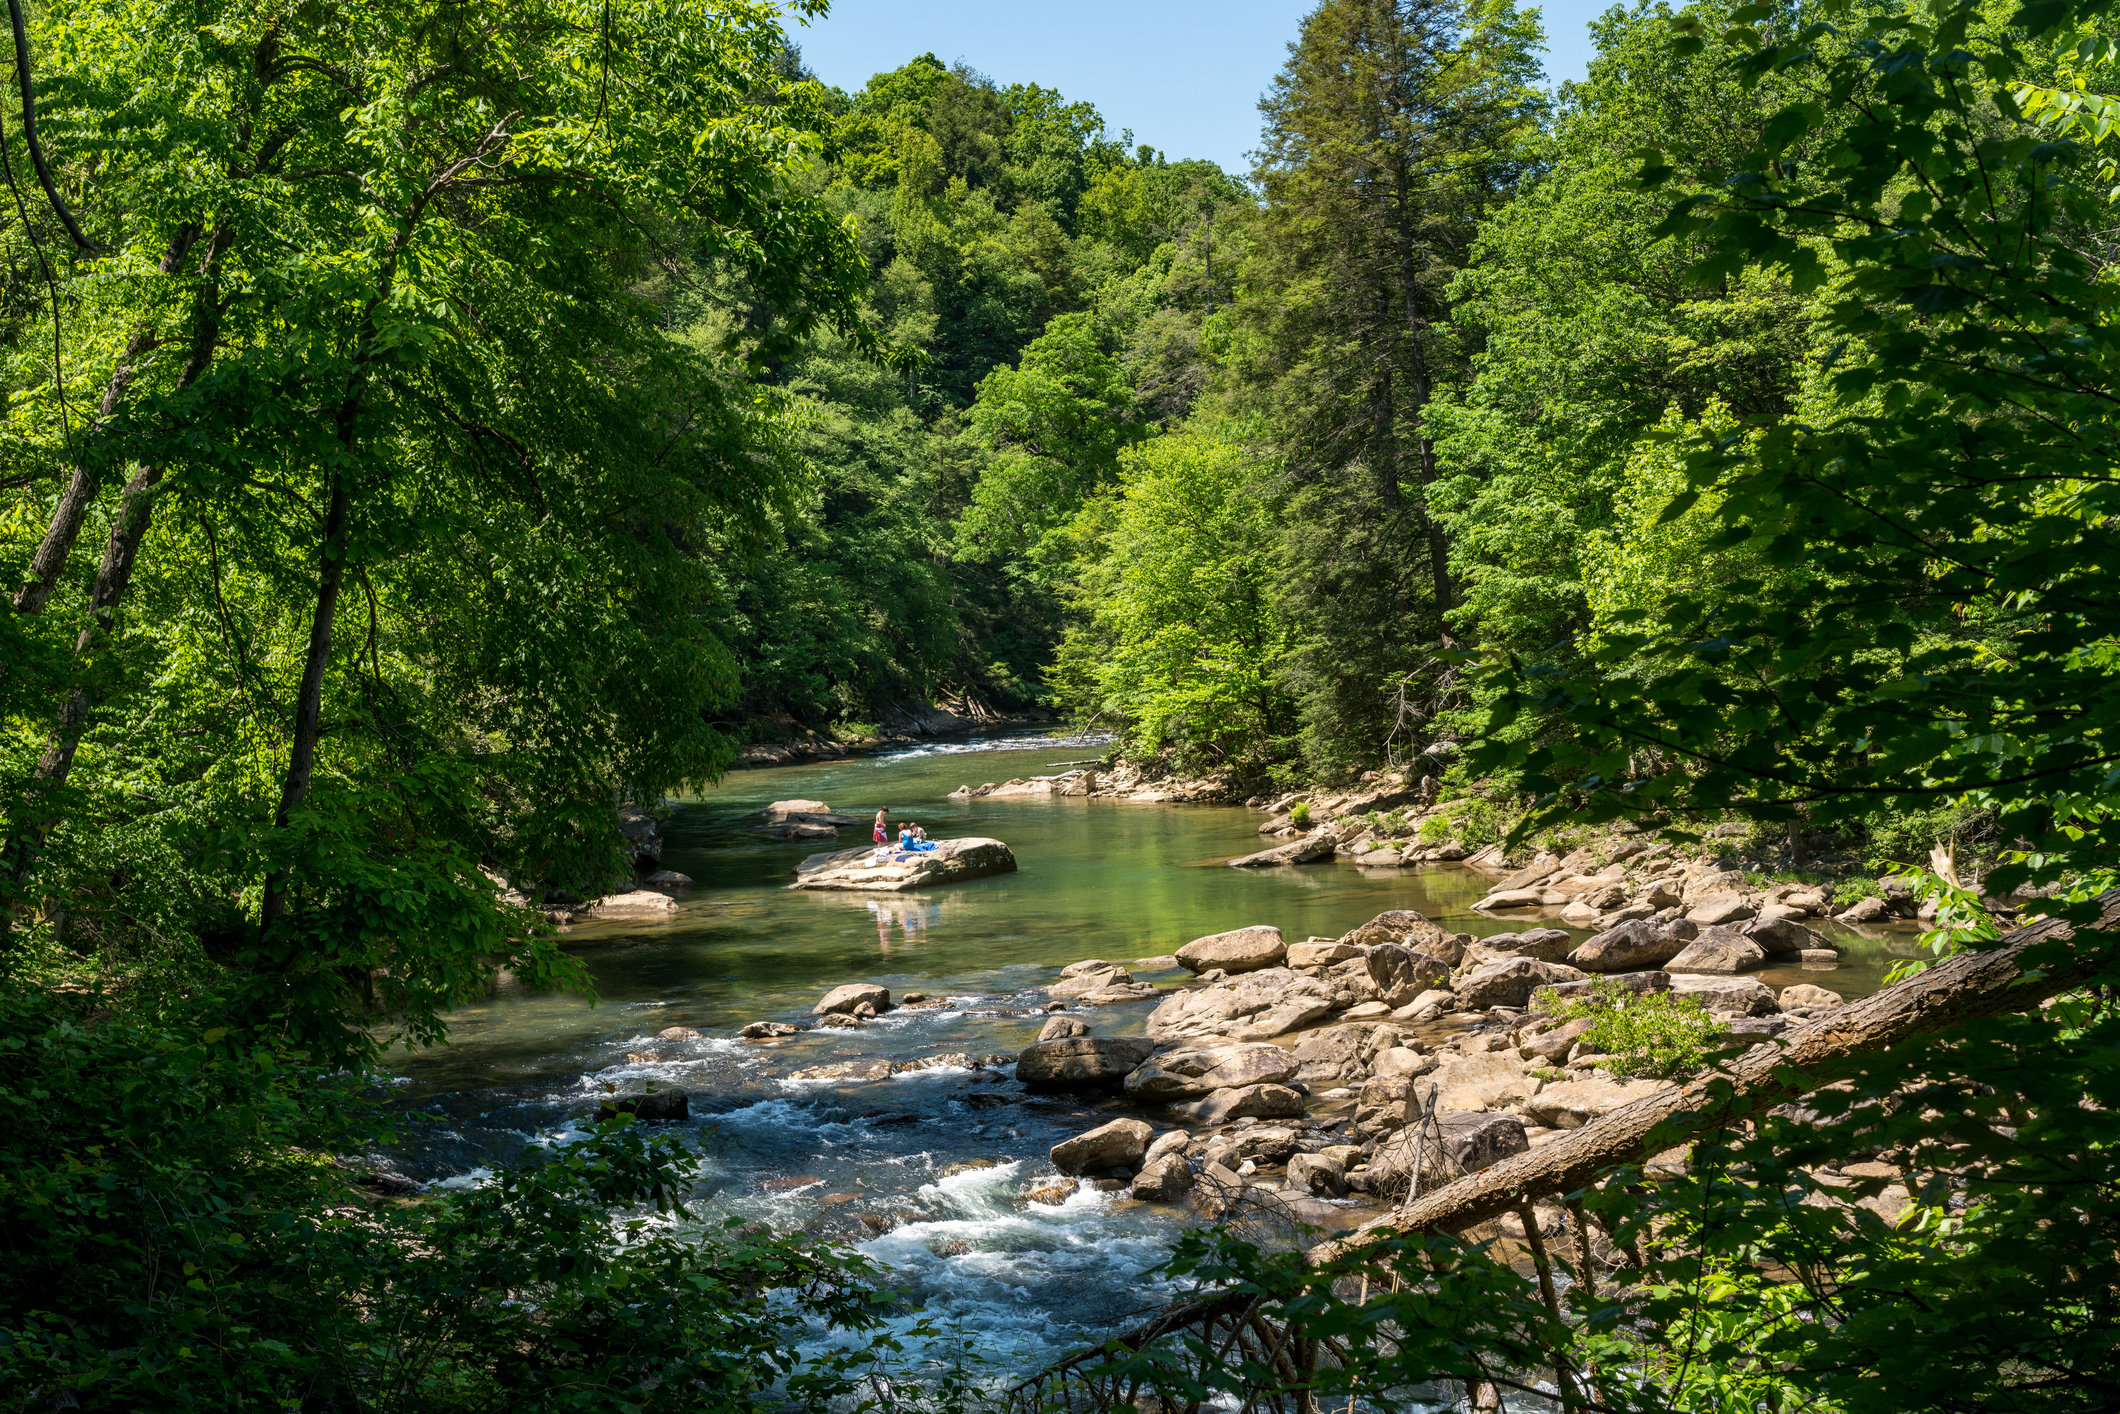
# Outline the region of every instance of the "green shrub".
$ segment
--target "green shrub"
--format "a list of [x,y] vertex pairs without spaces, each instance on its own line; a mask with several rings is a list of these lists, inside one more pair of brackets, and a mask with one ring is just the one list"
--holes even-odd
[[1544,993],[1546,1012],[1562,1022],[1588,1017],[1592,1022],[1580,1039],[1586,1049],[1606,1056],[1602,1064],[1622,1075],[1662,1079],[1701,1066],[1713,1051],[1713,1041],[1726,1029],[1696,1000],[1664,992],[1635,993],[1615,978],[1599,977],[1586,995],[1555,999]]
[[1291,820],[1297,827],[1308,827],[1311,822],[1311,807],[1307,801],[1296,803],[1289,812]]
[[700,1158],[681,1142],[617,1120],[579,1142],[496,1171],[482,1186],[402,1204],[364,1196],[332,1154],[356,1151],[384,1135],[355,1075],[312,1070],[217,1024],[197,997],[163,1008],[0,980],[0,1259],[9,1275],[0,1299],[0,1407],[188,1411],[356,1409],[382,1414],[501,1408],[606,1414],[751,1408],[773,1386],[825,1398],[845,1388],[838,1374],[791,1353],[813,1326],[873,1330],[881,1307],[865,1260],[812,1238],[701,1236],[686,1201],[699,1177]]
[[1992,842],[1996,835],[1996,819],[1994,812],[1966,804],[1949,804],[1932,809],[1883,812],[1870,816],[1865,822],[1867,834],[1865,853],[1866,867],[1881,872],[1896,872],[1903,866],[1926,867],[1932,847],[1948,841],[1962,849]]

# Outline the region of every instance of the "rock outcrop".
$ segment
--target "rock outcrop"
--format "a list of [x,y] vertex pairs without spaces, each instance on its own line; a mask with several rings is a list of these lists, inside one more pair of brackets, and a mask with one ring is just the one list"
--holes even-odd
[[1690,939],[1647,919],[1625,921],[1587,940],[1566,956],[1570,964],[1588,973],[1621,973],[1657,967],[1675,957],[1685,949]]
[[1248,868],[1310,863],[1331,860],[1339,843],[1339,833],[1329,829],[1321,829],[1288,843],[1230,861],[1231,867]]
[[831,1014],[853,1014],[866,1005],[872,1014],[880,1014],[891,1009],[890,990],[878,984],[864,983],[850,983],[830,990],[813,1007],[812,1014],[820,1016]]
[[1562,1129],[1577,1128],[1613,1110],[1669,1087],[1667,1083],[1647,1080],[1625,1081],[1602,1078],[1588,1078],[1543,1087],[1523,1104],[1526,1117],[1549,1128]]
[[1295,1077],[1301,1064],[1293,1053],[1278,1046],[1255,1043],[1237,1043],[1168,1051],[1151,1058],[1128,1075],[1123,1086],[1128,1093],[1143,1101],[1176,1101],[1196,1099],[1217,1090],[1285,1081]]
[[1483,966],[1460,980],[1455,989],[1459,1002],[1466,1007],[1484,1009],[1501,1006],[1521,1008],[1527,1004],[1533,992],[1546,985],[1584,980],[1584,973],[1568,965],[1525,958],[1516,958]]
[[1016,1059],[1016,1076],[1028,1089],[1050,1091],[1118,1090],[1128,1074],[1146,1060],[1156,1047],[1149,1039],[1079,1036],[1037,1042],[1021,1051]]
[[1064,1175],[1079,1176],[1119,1169],[1131,1172],[1141,1164],[1153,1131],[1150,1125],[1138,1119],[1121,1118],[1064,1141],[1050,1149],[1049,1156],[1056,1169]]
[[1666,962],[1665,970],[1672,973],[1696,973],[1735,974],[1765,966],[1766,953],[1758,943],[1728,928],[1710,927]]
[[1171,992],[1146,1020],[1146,1034],[1157,1044],[1214,1038],[1248,1041],[1271,1040],[1327,1015],[1335,1008],[1335,996],[1346,996],[1322,981],[1282,968],[1270,968],[1241,975],[1200,989]]
[[1276,1084],[1256,1084],[1235,1088],[1218,1090],[1199,1100],[1173,1107],[1174,1111],[1185,1115],[1195,1122],[1209,1126],[1222,1125],[1240,1117],[1275,1118],[1297,1118],[1305,1114],[1304,1096],[1293,1088]]
[[1041,1029],[1038,1039],[1041,1042],[1089,1035],[1090,1028],[1087,1022],[1075,1016],[1056,1015],[1049,1018]]
[[1194,939],[1175,953],[1179,965],[1196,974],[1218,969],[1229,974],[1244,973],[1277,966],[1286,959],[1287,949],[1280,929],[1267,925],[1254,925]]
[[1694,974],[1673,974],[1670,978],[1672,994],[1695,999],[1711,1013],[1731,1016],[1760,1017],[1776,1015],[1781,1010],[1773,992],[1757,979]]
[[879,859],[877,850],[866,847],[809,856],[797,868],[793,889],[899,892],[950,884],[1017,871],[1017,861],[1008,846],[999,840],[975,837],[940,841],[931,853],[908,853],[889,849]]
[[1395,943],[1386,943],[1371,948],[1366,957],[1366,970],[1378,1000],[1393,1008],[1407,1005],[1448,978],[1450,969],[1442,960]]

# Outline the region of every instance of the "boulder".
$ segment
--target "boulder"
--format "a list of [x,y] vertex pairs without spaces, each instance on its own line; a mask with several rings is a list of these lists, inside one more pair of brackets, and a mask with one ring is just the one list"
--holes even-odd
[[653,889],[639,889],[607,895],[593,902],[580,915],[582,921],[600,921],[620,919],[665,918],[679,911],[681,906],[666,893]]
[[1780,1008],[1773,992],[1757,979],[1693,974],[1673,974],[1671,978],[1671,991],[1676,996],[1691,997],[1712,1013],[1746,1016],[1769,1016],[1779,1014]]
[[695,881],[689,876],[677,871],[663,869],[651,873],[642,881],[646,887],[661,890],[680,890],[694,887]]
[[1324,828],[1284,845],[1262,851],[1230,861],[1231,867],[1249,868],[1300,864],[1332,859],[1341,837],[1335,830]]
[[1557,962],[1565,960],[1574,946],[1573,936],[1567,930],[1556,928],[1538,928],[1515,933],[1503,933],[1475,939],[1474,947],[1484,949],[1497,958],[1506,956],[1525,957],[1540,961]]
[[1053,1146],[1048,1154],[1056,1169],[1064,1175],[1081,1176],[1117,1168],[1134,1169],[1142,1162],[1153,1132],[1150,1125],[1138,1119],[1120,1118]]
[[1037,1039],[1041,1042],[1089,1035],[1090,1030],[1088,1023],[1081,1018],[1064,1015],[1054,1015],[1047,1020],[1041,1030]]
[[738,1033],[742,1038],[754,1040],[769,1039],[798,1034],[803,1028],[789,1023],[774,1021],[761,1021],[748,1024]]
[[1214,1137],[1206,1144],[1203,1156],[1207,1162],[1234,1167],[1247,1160],[1266,1165],[1287,1163],[1297,1154],[1299,1144],[1296,1132],[1288,1127],[1262,1125]]
[[1685,916],[1691,921],[1706,926],[1719,925],[1753,918],[1758,910],[1742,896],[1734,894],[1723,894],[1704,899],[1689,908]]
[[1763,917],[1746,925],[1741,932],[1770,956],[1799,956],[1803,951],[1828,946],[1818,933],[1788,917],[1769,919]]
[[1244,1116],[1263,1118],[1296,1118],[1304,1114],[1304,1097],[1296,1091],[1280,1084],[1259,1084],[1237,1088],[1220,1090],[1180,1108],[1182,1112],[1199,1123],[1210,1126],[1219,1125]]
[[1148,1036],[1159,1044],[1219,1037],[1232,1040],[1261,1041],[1284,1035],[1334,1010],[1335,988],[1323,981],[1281,967],[1242,975],[1196,990],[1171,992],[1148,1017],[1145,1026]]
[[1755,941],[1727,929],[1711,929],[1704,932],[1668,961],[1664,970],[1671,973],[1699,973],[1732,974],[1752,970],[1765,965],[1766,953]]
[[1872,897],[1859,900],[1846,910],[1835,917],[1834,922],[1852,925],[1876,922],[1890,915],[1889,907],[1883,899]]
[[1362,956],[1362,947],[1340,941],[1313,942],[1290,945],[1287,950],[1287,963],[1294,968],[1309,968],[1326,966],[1332,963]]
[[823,1027],[841,1029],[856,1029],[862,1024],[860,1017],[851,1012],[837,1012],[820,1016],[818,1024]]
[[1582,980],[1585,974],[1568,965],[1525,958],[1517,958],[1511,961],[1489,964],[1469,974],[1457,983],[1455,993],[1461,1006],[1478,1009],[1525,1006],[1534,991],[1548,985]]
[[1405,1006],[1395,1010],[1390,1014],[1396,1021],[1416,1021],[1432,1019],[1455,1000],[1455,993],[1446,989],[1433,989],[1420,994]]
[[1444,1152],[1454,1170],[1463,1173],[1477,1172],[1505,1158],[1528,1151],[1530,1145],[1522,1119],[1510,1114],[1443,1111],[1437,1115]]
[[1421,1192],[1430,1192],[1462,1174],[1476,1172],[1530,1148],[1523,1120],[1509,1113],[1439,1111],[1433,1125],[1411,1126],[1379,1141],[1368,1168],[1359,1177],[1362,1187],[1375,1197],[1401,1199],[1411,1191],[1418,1166]]
[[1278,966],[1287,956],[1287,949],[1279,928],[1268,925],[1256,925],[1194,939],[1176,952],[1178,964],[1196,974],[1216,969],[1232,975]]
[[1438,1060],[1410,1046],[1396,1046],[1379,1051],[1370,1065],[1375,1076],[1393,1076],[1410,1078],[1425,1074],[1437,1068]]
[[1170,1154],[1184,1155],[1190,1144],[1192,1137],[1188,1131],[1181,1129],[1173,1129],[1159,1136],[1150,1144],[1143,1158],[1144,1166]]
[[1147,1158],[1133,1180],[1130,1196],[1139,1201],[1166,1203],[1176,1202],[1184,1198],[1193,1186],[1195,1179],[1190,1165],[1183,1153],[1167,1153]]
[[617,830],[637,865],[644,862],[659,862],[663,847],[658,820],[651,811],[637,804],[630,802],[617,807]]
[[1806,1010],[1840,1006],[1843,1002],[1842,995],[1812,984],[1798,984],[1783,988],[1778,1000],[1782,1010]]
[[1820,949],[1806,949],[1798,954],[1799,964],[1806,969],[1836,969],[1840,960],[1837,950],[1828,947]]
[[1372,1130],[1396,1129],[1406,1123],[1408,1116],[1407,1108],[1414,1082],[1404,1077],[1377,1077],[1365,1083],[1358,1093],[1354,1122],[1357,1128]]
[[1557,1065],[1564,1060],[1580,1036],[1590,1028],[1593,1019],[1585,1017],[1575,1019],[1551,1030],[1521,1042],[1519,1048],[1526,1057]]
[[1545,1086],[1522,1104],[1525,1115],[1536,1123],[1555,1129],[1578,1129],[1593,1119],[1669,1087],[1667,1083],[1647,1080],[1625,1081],[1603,1078],[1592,1078]]
[[1036,1042],[1017,1055],[1016,1076],[1029,1090],[1080,1091],[1120,1088],[1128,1073],[1145,1061],[1156,1047],[1147,1038],[1077,1036]]
[[671,1026],[657,1033],[657,1039],[664,1040],[693,1040],[702,1039],[702,1033],[693,1028],[685,1026]]
[[1144,1101],[1170,1101],[1195,1099],[1217,1090],[1286,1081],[1295,1077],[1301,1065],[1293,1053],[1275,1045],[1235,1043],[1168,1051],[1150,1058],[1126,1077],[1124,1087],[1129,1094]]
[[1477,1111],[1503,1108],[1529,1098],[1539,1090],[1541,1081],[1526,1074],[1520,1053],[1510,1050],[1455,1058],[1442,1064],[1417,1083],[1416,1096],[1426,1096],[1431,1088],[1439,1097],[1439,1108],[1450,1110]]
[[881,985],[866,983],[851,983],[832,989],[813,1007],[812,1014],[820,1016],[837,1013],[852,1013],[865,1002],[877,1014],[891,1009],[890,991]]
[[1136,981],[1126,968],[1113,964],[1103,964],[1100,968],[1068,974],[1064,972],[1060,980],[1048,988],[1048,995],[1054,998],[1080,997],[1093,993],[1122,988],[1132,988]]
[[1452,968],[1458,967],[1464,961],[1467,945],[1473,940],[1470,934],[1445,932],[1439,928],[1435,934],[1410,941],[1407,945],[1439,959]]
[[1445,933],[1440,926],[1415,910],[1388,910],[1340,937],[1340,942],[1363,949],[1385,943],[1400,943],[1422,948],[1422,940]]
[[1211,1218],[1220,1218],[1243,1201],[1247,1188],[1245,1180],[1234,1171],[1220,1164],[1208,1162],[1196,1177],[1194,1190],[1189,1195],[1193,1205]]
[[1341,1160],[1325,1153],[1297,1153],[1287,1160],[1286,1174],[1289,1185],[1319,1197],[1340,1197],[1346,1194],[1345,1170]]
[[1705,870],[1685,880],[1680,889],[1680,902],[1689,909],[1711,898],[1740,895],[1744,885],[1743,871],[1731,870]]
[[598,1120],[609,1121],[623,1112],[642,1122],[674,1122],[688,1118],[688,1093],[680,1089],[656,1089],[640,1094],[613,1094],[602,1096],[599,1102]]
[[1448,978],[1450,968],[1440,960],[1397,944],[1386,943],[1371,948],[1366,957],[1366,971],[1376,990],[1378,999],[1392,1007],[1403,1006]]
[[1486,911],[1499,911],[1543,906],[1545,899],[1544,893],[1537,889],[1508,889],[1495,891],[1473,905],[1475,909]]
[[798,865],[792,889],[811,890],[903,892],[1014,872],[1019,867],[1008,845],[990,838],[970,837],[940,841],[932,852],[911,854],[887,849],[879,859],[877,850],[870,846],[809,856]]
[[768,824],[799,823],[832,826],[853,826],[867,823],[863,817],[835,812],[822,801],[797,799],[773,802],[760,811],[758,817]]
[[1368,1043],[1380,1028],[1375,1024],[1354,1023],[1325,1028],[1305,1034],[1292,1053],[1298,1067],[1294,1078],[1308,1086],[1330,1086],[1363,1079],[1368,1073]]
[[1678,955],[1687,945],[1687,940],[1679,938],[1647,919],[1637,919],[1621,923],[1591,938],[1573,950],[1566,959],[1573,965],[1587,972],[1602,973],[1630,972],[1659,965]]

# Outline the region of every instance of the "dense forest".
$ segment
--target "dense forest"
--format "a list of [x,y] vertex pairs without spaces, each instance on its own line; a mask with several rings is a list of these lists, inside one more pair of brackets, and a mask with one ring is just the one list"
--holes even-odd
[[[1570,1178],[1625,1256],[1617,1281],[1555,1288],[1419,1226],[1308,1263],[1213,1234],[1181,1249],[1179,1271],[1269,1304],[1291,1339],[1359,1352],[1322,1378],[1275,1363],[1215,1373],[1237,1400],[1398,1408],[1383,1393],[1444,1379],[1490,1410],[1502,1385],[1593,1410],[2110,1410],[2120,1294],[2115,971],[2114,568],[2116,22],[2088,0],[1635,4],[1599,18],[1587,78],[1549,88],[1538,11],[1503,0],[1320,0],[1291,39],[1249,173],[1167,154],[1060,93],[917,55],[849,94],[818,82],[768,0],[407,0],[339,7],[266,0],[35,0],[14,4],[0,253],[0,570],[11,602],[0,618],[0,1250],[0,1409],[360,1410],[973,1407],[986,1386],[877,1382],[887,1275],[804,1236],[684,1227],[696,1154],[627,1121],[446,1200],[378,1204],[342,1159],[400,1122],[365,1082],[382,1047],[433,1042],[494,977],[586,991],[586,971],[516,888],[597,893],[628,867],[611,812],[716,780],[743,745],[805,732],[856,740],[941,701],[974,712],[1052,711],[1118,732],[1133,760],[1258,791],[1394,769],[1491,802],[1506,825],[1750,822],[1977,852],[1978,871],[1936,860],[1937,950],[1966,979],[1921,1037],[1773,1077],[1655,1134],[1696,1148],[1682,1178],[1621,1161]],[[1839,1229],[1803,1185],[1884,1150],[1928,1156],[1912,1220]],[[2047,921],[2003,935],[1991,906],[2005,895]],[[812,1360],[794,1336],[828,1326],[848,1337]],[[1166,1370],[1168,1409],[1204,1393]]]

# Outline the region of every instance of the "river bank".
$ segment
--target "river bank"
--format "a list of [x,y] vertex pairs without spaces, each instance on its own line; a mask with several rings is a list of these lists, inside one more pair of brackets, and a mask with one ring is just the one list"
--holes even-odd
[[[1076,1013],[1102,1035],[1140,1035],[1168,992],[1193,978],[1167,960],[1191,938],[1251,923],[1272,924],[1288,938],[1339,937],[1390,910],[1413,910],[1477,938],[1522,927],[1472,910],[1492,876],[1452,865],[1378,870],[1338,862],[1252,871],[1226,865],[1259,845],[1257,810],[1073,798],[947,800],[963,781],[1052,774],[1095,763],[1103,747],[1028,734],[1001,741],[936,741],[893,755],[742,773],[664,821],[664,863],[696,881],[664,915],[581,926],[567,942],[596,978],[600,1001],[533,996],[510,984],[453,1015],[450,1045],[396,1058],[398,1104],[438,1118],[374,1161],[416,1183],[474,1184],[492,1162],[568,1141],[614,1087],[681,1086],[692,1099],[684,1125],[713,1155],[701,1212],[857,1244],[901,1275],[919,1312],[960,1322],[1010,1368],[1029,1368],[1167,1295],[1150,1276],[1189,1211],[1057,1180],[1051,1148],[1118,1117],[1144,1117],[1162,1131],[1170,1117],[1123,1094],[1039,1095],[1024,1089],[1007,1063],[888,1071],[940,1055],[1014,1058],[1037,1040],[1063,967],[1089,958],[1123,961],[1155,994]],[[861,816],[884,804],[939,836],[989,836],[1010,843],[1021,870],[932,892],[887,896],[789,891],[795,865],[822,846],[759,835],[748,822],[773,799],[810,798]],[[825,990],[861,980],[942,1003],[895,1010],[859,1029],[819,1029],[764,1046],[736,1035],[756,1020],[804,1022]],[[1913,953],[1912,932],[1849,933],[1830,987],[1852,997],[1875,989],[1893,958]],[[1759,974],[1771,985],[1825,978],[1792,970]],[[678,1025],[702,1034],[678,1045],[656,1039]],[[1352,1218],[1371,1209],[1361,1193],[1339,1201]]]

